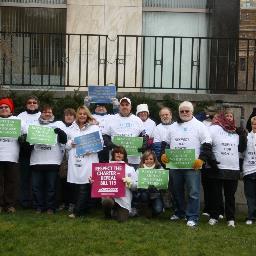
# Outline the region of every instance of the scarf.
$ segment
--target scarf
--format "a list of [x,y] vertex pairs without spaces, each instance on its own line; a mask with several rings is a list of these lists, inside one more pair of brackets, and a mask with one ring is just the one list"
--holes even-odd
[[29,114],[35,114],[39,112],[39,109],[32,110],[26,109],[26,112]]
[[42,125],[46,125],[50,123],[53,123],[54,121],[54,117],[55,119],[54,114],[51,118],[51,119],[48,120],[42,119],[42,116],[38,117],[40,118],[38,119],[40,124]]
[[107,115],[107,112],[101,113],[95,111],[94,114],[96,115],[103,116]]
[[235,133],[236,131],[235,121],[230,121],[226,119],[224,113],[220,113],[220,114],[214,117],[212,121],[212,125],[218,125],[222,127],[225,131],[231,133]]
[[146,169],[154,169],[155,168],[155,164],[153,164],[153,165],[149,167],[144,164],[143,163],[143,168]]

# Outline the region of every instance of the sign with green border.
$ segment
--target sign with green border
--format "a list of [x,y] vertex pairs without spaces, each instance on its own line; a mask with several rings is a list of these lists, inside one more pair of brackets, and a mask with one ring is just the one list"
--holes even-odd
[[21,120],[17,119],[4,118],[0,118],[0,137],[7,138],[18,138],[21,134]]
[[57,142],[57,135],[54,131],[54,129],[50,127],[46,127],[37,125],[29,125],[28,130],[27,139],[26,139],[28,143],[35,145],[33,144],[51,145],[55,145]]

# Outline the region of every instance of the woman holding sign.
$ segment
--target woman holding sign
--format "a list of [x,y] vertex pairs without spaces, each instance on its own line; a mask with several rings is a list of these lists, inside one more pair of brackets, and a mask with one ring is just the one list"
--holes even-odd
[[16,211],[15,208],[16,198],[18,186],[18,166],[19,150],[20,150],[17,138],[21,135],[21,127],[24,129],[23,125],[21,126],[21,120],[11,114],[14,112],[14,106],[13,101],[9,98],[2,98],[0,101],[0,212],[5,210],[9,213],[13,213]]
[[98,126],[94,124],[95,122],[88,108],[84,106],[78,108],[76,115],[76,120],[67,130],[68,136],[67,149],[70,150],[68,156],[68,169],[67,180],[69,183],[78,184],[78,196],[76,204],[73,213],[69,215],[70,218],[74,218],[78,216],[82,216],[86,214],[89,208],[91,200],[91,187],[89,179],[92,175],[92,163],[98,163],[99,161],[97,152],[102,150],[103,139],[100,130]]
[[46,210],[48,214],[53,214],[56,209],[56,185],[59,168],[63,157],[63,144],[65,144],[67,140],[66,133],[62,130],[66,130],[64,124],[60,121],[55,121],[55,118],[53,114],[53,108],[48,105],[44,105],[41,110],[41,114],[37,122],[28,126],[27,142],[35,146],[31,154],[30,163],[32,170],[32,189],[34,206],[38,214]]
[[114,217],[118,220],[116,221],[122,222],[127,220],[131,211],[132,191],[136,189],[137,185],[137,174],[132,166],[129,166],[128,163],[127,153],[124,147],[120,146],[114,148],[111,154],[112,158],[112,162],[125,163],[125,178],[123,178],[123,182],[125,183],[126,189],[125,197],[113,198],[102,198],[102,203],[104,210],[105,216],[106,218],[110,218]]

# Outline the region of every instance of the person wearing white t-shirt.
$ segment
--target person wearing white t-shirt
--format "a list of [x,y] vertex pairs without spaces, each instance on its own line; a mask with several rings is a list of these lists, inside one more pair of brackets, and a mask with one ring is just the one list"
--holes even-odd
[[89,152],[83,155],[77,155],[76,148],[77,146],[74,142],[75,138],[83,135],[87,135],[91,133],[98,132],[100,136],[103,145],[102,135],[99,126],[94,124],[94,119],[91,114],[88,108],[84,106],[78,108],[76,115],[76,119],[74,123],[67,129],[68,137],[68,141],[66,146],[69,151],[68,156],[68,168],[67,181],[70,183],[77,184],[78,190],[78,196],[73,213],[69,215],[70,218],[74,218],[85,215],[89,209],[91,204],[91,188],[90,179],[92,175],[92,163],[98,163],[99,161],[98,154],[94,152],[93,153]]
[[[211,150],[211,138],[205,126],[193,116],[193,106],[191,102],[185,101],[179,105],[179,120],[171,125],[168,131],[167,141],[170,146],[170,149],[193,149],[195,152],[195,160],[191,169],[173,169],[173,186],[176,203],[177,203],[175,213],[170,219],[173,220],[182,219],[186,217],[187,221],[187,226],[194,227],[198,224],[200,211],[200,192],[201,174],[199,170],[202,168],[203,163],[207,161],[208,155]],[[166,163],[170,161],[164,153],[161,158],[162,162]],[[188,197],[187,204],[185,202],[185,186],[187,189],[187,193]]]
[[[145,131],[143,124],[143,123],[140,118],[136,116],[131,113],[131,108],[132,108],[130,99],[126,97],[122,97],[120,101],[119,113],[114,115],[110,118],[108,123],[106,127],[105,135],[104,139],[105,143],[109,149],[112,149],[115,145],[110,141],[110,137],[112,140],[115,135],[133,137],[142,137],[145,139],[144,140],[143,144],[144,148],[147,142]],[[134,167],[135,168],[137,168],[140,162],[140,157],[134,156],[128,156],[128,163]]]
[[56,121],[54,116],[52,107],[48,105],[44,105],[42,108],[42,112],[40,118],[39,116],[38,122],[33,124],[36,125],[51,128],[53,128],[55,133],[57,134],[57,143],[54,145],[49,145],[35,144],[31,154],[30,160],[30,164],[32,169],[32,186],[34,208],[38,214],[46,210],[48,214],[53,214],[56,209],[56,185],[59,168],[62,161],[64,152],[64,148],[63,144],[66,144],[67,140],[67,136],[65,132],[65,125],[60,121]]
[[[21,207],[25,208],[31,208],[32,206],[32,188],[31,184],[32,180],[32,172],[30,166],[30,161],[31,149],[30,145],[26,142],[26,135],[25,133],[23,140],[22,139],[18,140],[20,141],[20,153],[19,157],[20,167],[20,203]],[[25,107],[25,111],[20,113],[17,117],[21,119],[25,124],[27,127],[31,124],[37,123],[41,113],[39,110],[39,102],[38,98],[34,95],[30,95],[26,100]]]
[[214,117],[212,124],[209,129],[212,139],[212,146],[214,155],[217,161],[217,167],[208,170],[208,176],[211,180],[211,203],[209,224],[213,225],[217,224],[221,209],[218,208],[221,204],[223,191],[224,190],[225,217],[227,221],[227,225],[231,227],[235,227],[235,192],[236,192],[240,175],[239,156],[239,152],[242,152],[245,144],[246,134],[244,129],[236,128],[233,113],[230,109],[228,109]]
[[247,216],[246,224],[249,225],[253,224],[256,220],[256,116],[252,117],[251,118],[251,124],[250,126],[252,130],[251,131],[248,135],[247,138],[247,142],[246,149],[243,154],[244,158],[243,163],[243,172],[244,188],[244,192],[247,202],[248,211]]
[[[9,213],[13,213],[16,211],[15,208],[18,186],[18,160],[20,147],[17,138],[5,137],[1,137],[0,140],[0,214],[2,211],[6,211]],[[19,118],[12,115],[14,111],[14,106],[13,101],[9,98],[2,98],[0,101],[0,120],[20,120]],[[21,120],[21,132],[25,134],[26,130]]]

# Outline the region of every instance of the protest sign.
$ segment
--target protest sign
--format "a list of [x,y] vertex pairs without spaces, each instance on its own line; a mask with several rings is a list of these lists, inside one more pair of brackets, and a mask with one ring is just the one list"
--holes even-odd
[[159,189],[166,189],[168,188],[169,176],[169,170],[157,169],[149,169],[139,168],[137,172],[138,172],[138,188],[142,188],[146,189],[151,185]]
[[54,131],[54,128],[50,127],[46,127],[37,125],[29,125],[28,130],[27,139],[25,140],[31,144],[53,145],[55,145],[57,142],[57,135]]
[[95,153],[102,150],[103,149],[101,140],[100,135],[98,131],[77,137],[74,138],[74,142],[76,145],[76,155],[79,156],[83,155],[87,153]]
[[142,153],[138,152],[138,148],[141,148],[143,144],[143,138],[141,137],[137,137],[119,136],[114,136],[113,139],[113,143],[116,145],[120,145],[122,146],[126,149],[128,157],[129,156],[140,156],[141,154]]
[[91,99],[90,101],[93,103],[112,103],[112,98],[116,98],[116,89],[115,85],[103,86],[95,86],[89,85],[88,88],[88,95]]
[[21,134],[21,120],[17,119],[4,118],[0,118],[0,137],[5,138],[18,138]]
[[91,197],[95,198],[104,197],[124,197],[125,195],[125,184],[122,180],[125,176],[125,163],[93,163],[92,166],[92,180],[93,180],[91,193]]
[[172,169],[192,169],[193,164],[195,160],[195,149],[166,149],[165,151],[167,156],[169,160],[169,163],[166,164],[166,167]]

